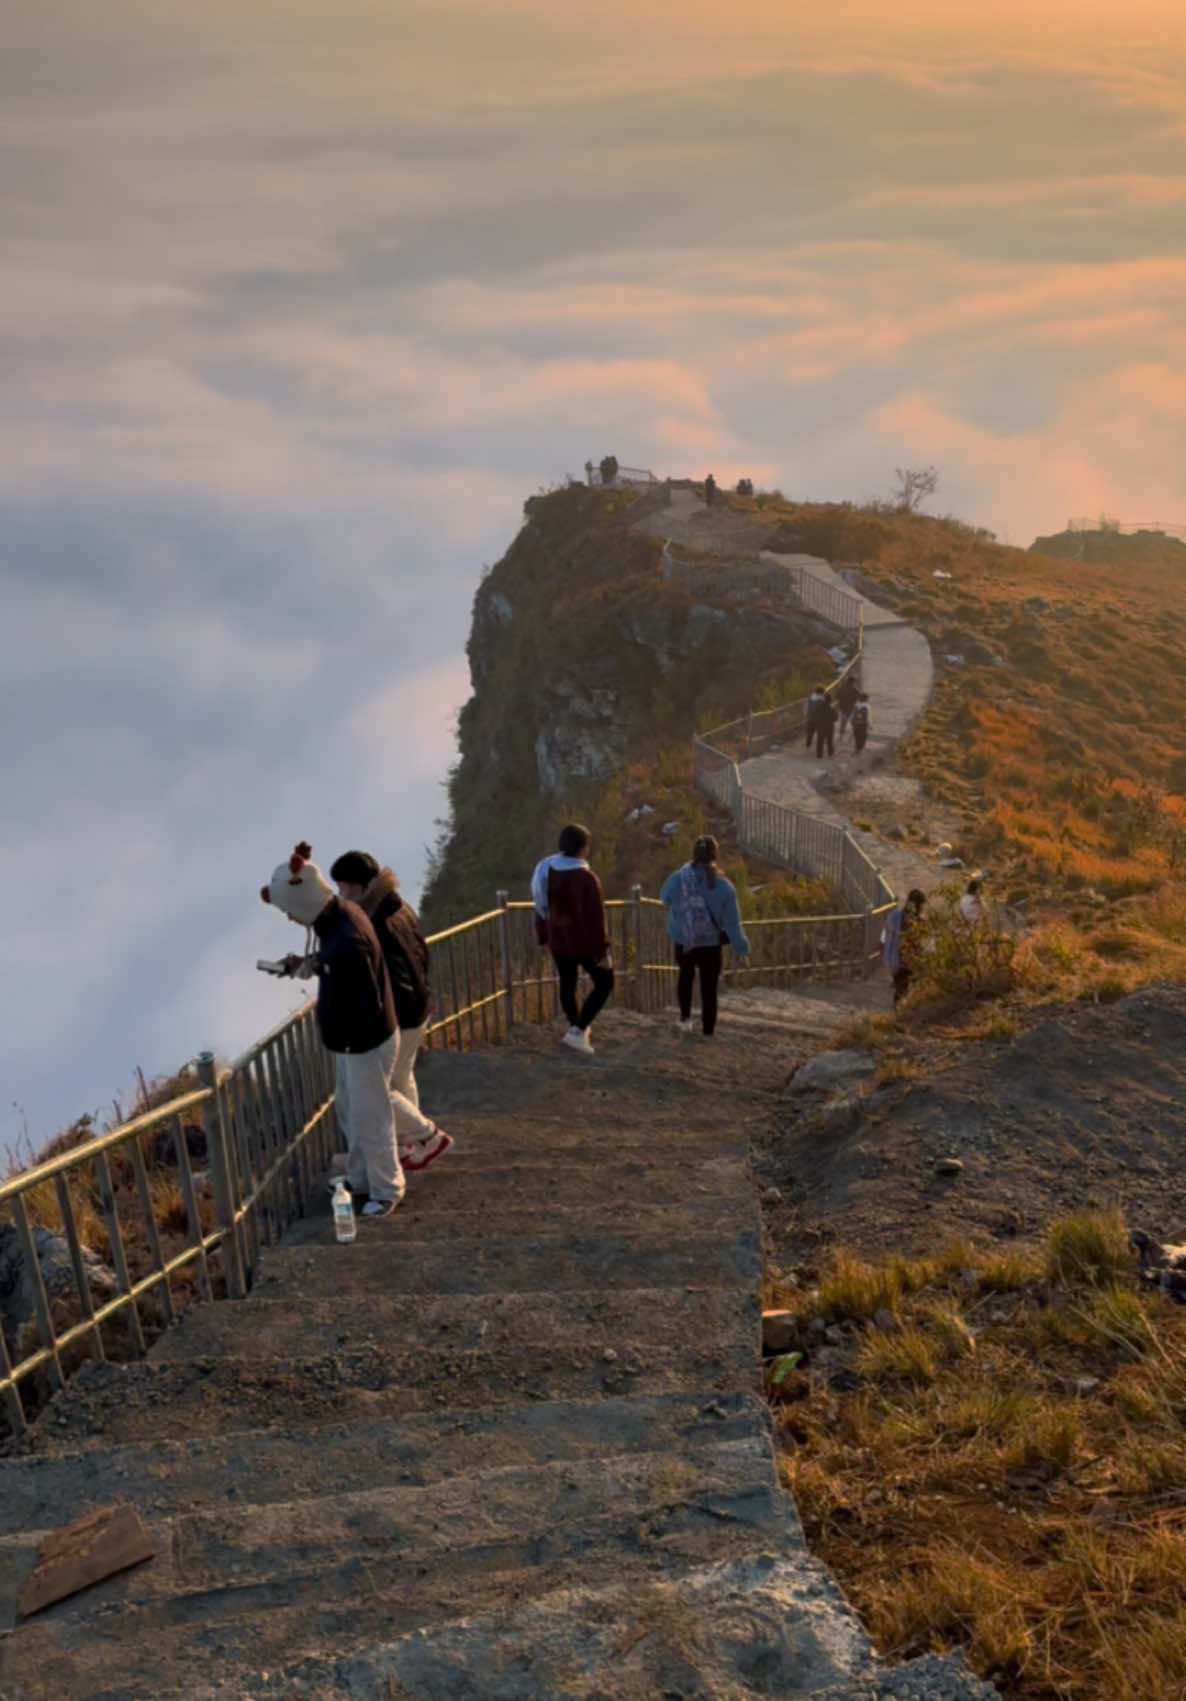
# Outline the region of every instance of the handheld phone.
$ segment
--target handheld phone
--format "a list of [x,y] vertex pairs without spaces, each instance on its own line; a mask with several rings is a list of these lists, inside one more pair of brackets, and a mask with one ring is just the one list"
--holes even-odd
[[259,958],[256,965],[257,969],[263,972],[278,976],[287,976],[289,972],[287,964],[283,960],[273,961]]

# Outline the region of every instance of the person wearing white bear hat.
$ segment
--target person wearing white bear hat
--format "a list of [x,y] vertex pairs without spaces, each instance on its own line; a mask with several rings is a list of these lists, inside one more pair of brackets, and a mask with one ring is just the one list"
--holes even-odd
[[370,1194],[360,1214],[365,1221],[389,1215],[404,1197],[405,1182],[397,1150],[394,1120],[387,1084],[395,1059],[397,1026],[389,976],[379,942],[369,919],[354,903],[338,898],[311,859],[311,847],[302,841],[287,862],[278,866],[259,896],[317,936],[318,948],[312,956],[291,955],[285,959],[290,975],[307,963],[318,977],[317,1020],[323,1044],[335,1057],[335,1110],[348,1149],[347,1184],[355,1195]]

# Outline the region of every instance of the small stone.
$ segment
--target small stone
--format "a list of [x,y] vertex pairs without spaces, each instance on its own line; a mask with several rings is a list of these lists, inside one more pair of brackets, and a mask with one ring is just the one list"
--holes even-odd
[[1100,1386],[1100,1379],[1088,1376],[1077,1379],[1075,1383],[1075,1393],[1080,1398],[1088,1396]]
[[823,1338],[826,1334],[828,1326],[823,1318],[816,1316],[811,1319],[808,1325],[808,1334],[817,1339]]
[[942,858],[938,865],[943,868],[962,869],[965,865],[963,859],[954,855]]
[[936,1160],[934,1167],[936,1173],[940,1175],[949,1175],[953,1176],[962,1173],[964,1166],[963,1162],[959,1157],[947,1156]]
[[831,1324],[826,1326],[824,1333],[825,1340],[831,1345],[840,1346],[846,1343],[847,1338],[843,1329],[838,1324]]
[[795,1350],[801,1343],[801,1329],[795,1313],[789,1310],[773,1310],[762,1313],[761,1343],[763,1356],[772,1356]]
[[762,1203],[771,1206],[781,1204],[783,1196],[781,1190],[776,1186],[772,1185],[764,1189],[761,1196]]
[[898,1321],[893,1312],[884,1307],[876,1309],[872,1321],[874,1327],[883,1332],[893,1332],[898,1326]]
[[617,1361],[618,1355],[615,1349],[609,1347],[604,1350],[602,1357],[604,1362],[609,1363],[613,1363]]

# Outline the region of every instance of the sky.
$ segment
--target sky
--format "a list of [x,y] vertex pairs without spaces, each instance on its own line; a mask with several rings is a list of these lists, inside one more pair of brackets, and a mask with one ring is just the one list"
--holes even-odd
[[899,0],[738,0],[729,8],[666,0],[213,0],[186,9],[144,0],[42,0],[8,18],[0,70],[0,870],[0,935],[7,960],[0,1011],[0,1147],[34,1146],[66,1122],[208,1047],[230,1056],[287,1011],[301,991],[256,974],[254,962],[299,944],[296,930],[258,902],[258,887],[301,837],[327,865],[344,848],[372,849],[417,896],[468,683],[463,648],[477,579],[513,540],[525,498],[608,453],[661,474],[750,478],[794,497],[857,500],[889,495],[895,467],[935,463],[941,484],[933,504],[1023,546],[1077,514],[1186,523],[1186,31],[1179,0]]

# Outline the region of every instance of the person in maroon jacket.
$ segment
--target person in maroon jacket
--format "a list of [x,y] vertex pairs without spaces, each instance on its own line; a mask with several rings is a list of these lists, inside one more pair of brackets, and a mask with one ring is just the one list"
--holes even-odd
[[[543,859],[535,868],[531,882],[538,938],[549,946],[556,966],[561,1006],[570,1026],[562,1042],[584,1056],[594,1055],[588,1031],[613,990],[614,978],[608,928],[602,887],[588,864],[589,830],[572,822],[560,832],[558,853]],[[593,986],[578,1010],[576,999],[577,975],[583,967]]]

